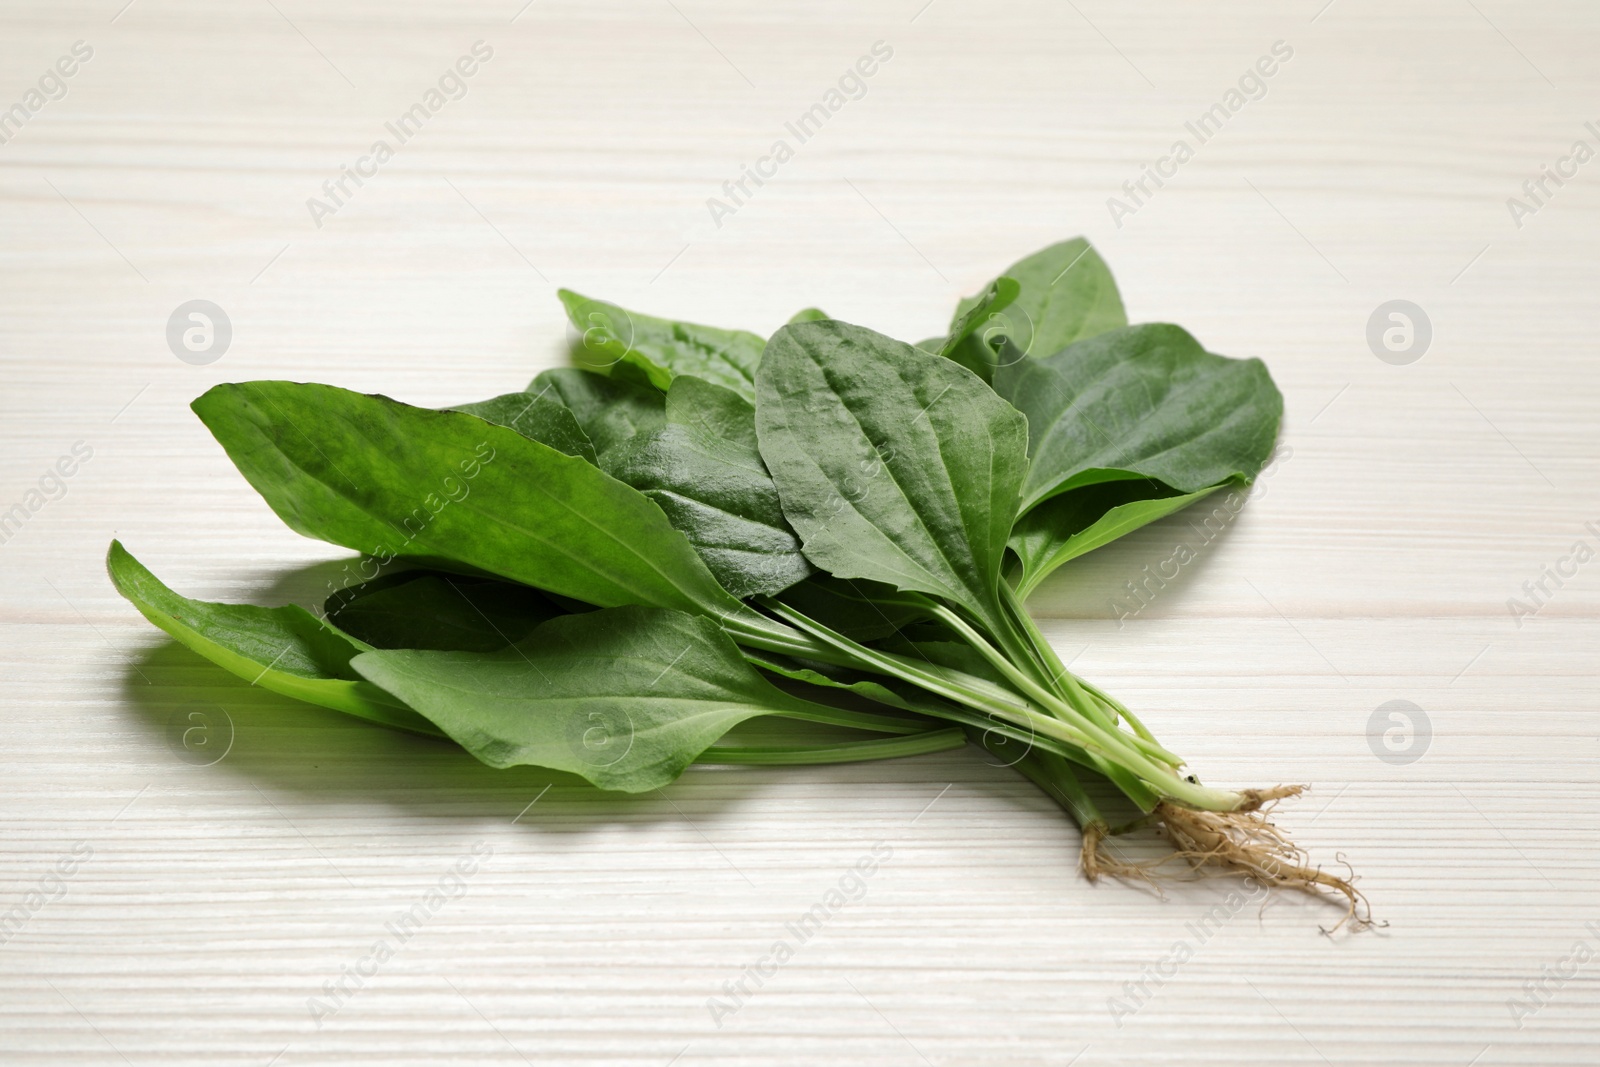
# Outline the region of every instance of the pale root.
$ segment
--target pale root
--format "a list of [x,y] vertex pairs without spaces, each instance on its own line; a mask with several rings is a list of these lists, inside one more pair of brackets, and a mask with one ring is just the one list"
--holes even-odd
[[1241,791],[1246,803],[1233,812],[1198,811],[1166,800],[1158,804],[1150,819],[1164,830],[1175,849],[1171,856],[1151,862],[1129,862],[1117,858],[1106,848],[1110,832],[1104,825],[1092,824],[1085,829],[1080,865],[1091,882],[1103,875],[1154,884],[1160,868],[1172,859],[1181,858],[1202,874],[1239,874],[1273,888],[1294,890],[1320,897],[1335,895],[1346,905],[1345,913],[1329,934],[1348,924],[1356,931],[1374,925],[1367,900],[1350,879],[1310,866],[1307,855],[1266,817],[1276,801],[1302,793],[1303,786],[1281,786],[1270,789]]

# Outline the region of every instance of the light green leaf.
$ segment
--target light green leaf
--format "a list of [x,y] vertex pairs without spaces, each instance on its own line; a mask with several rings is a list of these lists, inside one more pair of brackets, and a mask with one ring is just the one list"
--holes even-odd
[[[1127,324],[1126,315],[1116,286],[1108,267],[1086,240],[1080,237],[1052,245],[1010,265],[1001,275],[1015,280],[1021,289],[1014,303],[999,312],[986,334],[992,350],[998,350],[998,337],[1005,335],[1017,351],[1010,357],[1000,356],[1002,362],[1028,355],[1046,357],[1077,341]],[[952,324],[961,322],[989,291],[979,295],[960,301]]]
[[753,402],[754,378],[766,341],[754,333],[662,319],[627,310],[564,289],[557,292],[574,327],[581,332],[579,357],[601,369],[622,361],[640,367],[658,389],[665,391],[677,375],[689,374],[731,389]]
[[1183,495],[1156,483],[1141,480],[1109,482],[1073,490],[1043,502],[1018,520],[1009,543],[1022,565],[1015,584],[1020,597],[1026,598],[1046,576],[1067,562],[1205,498],[1222,486],[1216,486]]
[[238,677],[267,690],[389,726],[437,736],[439,731],[393,696],[353,671],[349,663],[364,648],[296,605],[267,608],[206,602],[181,597],[163,584],[119,543],[112,541],[107,558],[107,570],[117,590],[150,621],[185,646]]
[[736,723],[771,713],[806,716],[814,706],[773,686],[746,663],[731,640],[710,620],[673,611],[628,607],[561,617],[545,623],[519,644],[493,654],[401,650],[365,652],[352,662],[361,675],[402,697],[484,763],[496,767],[529,764],[578,774],[601,788],[636,793],[665,786]]
[[247,478],[285,522],[300,533],[379,557],[438,561],[505,578],[599,606],[642,604],[758,621],[762,618],[725,591],[653,501],[587,462],[470,415],[424,409],[328,386],[266,381],[215,386],[194,403],[194,408]]
[[947,599],[993,627],[1002,626],[997,584],[1026,466],[1026,424],[1020,414],[963,367],[861,327],[829,320],[783,327],[772,339],[758,375],[757,421],[762,455],[780,491],[785,512],[813,563],[840,578],[865,578]]
[[1019,283],[1011,278],[1003,276],[994,281],[979,297],[963,301],[966,310],[958,314],[947,337],[938,347],[938,353],[959,363],[987,381],[992,380],[997,350],[995,344],[1012,329],[1010,322],[1000,314],[1015,301],[1020,292]]
[[674,380],[667,394],[667,425],[655,432],[638,435],[606,451],[602,465],[609,473],[639,490],[661,507],[670,522],[689,539],[713,574],[729,592],[740,598],[777,593],[813,573],[784,515],[776,489],[757,449],[754,407],[735,392],[683,374]]
[[803,309],[795,314],[788,320],[788,324],[803,322],[827,320],[832,317],[820,309],[812,307]]
[[1053,495],[1082,486],[1124,479],[1151,478],[1181,493],[1192,493],[1234,479],[1250,481],[1266,461],[1276,440],[1283,400],[1261,360],[1236,360],[1208,353],[1189,333],[1174,325],[1154,324],[1123,328],[1078,343],[1053,356],[999,368],[993,387],[1028,417],[1031,464],[1023,494],[1023,512]]

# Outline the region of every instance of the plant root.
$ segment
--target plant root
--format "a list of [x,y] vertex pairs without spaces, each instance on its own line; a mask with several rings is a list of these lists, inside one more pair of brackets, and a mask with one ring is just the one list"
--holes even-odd
[[1160,867],[1174,859],[1183,859],[1201,874],[1238,874],[1272,888],[1294,890],[1325,899],[1330,895],[1343,899],[1347,909],[1337,924],[1323,932],[1330,935],[1346,925],[1358,931],[1375,925],[1368,900],[1348,878],[1309,865],[1309,857],[1266,817],[1277,800],[1301,794],[1303,786],[1243,791],[1246,803],[1233,812],[1204,812],[1163,800],[1156,808],[1151,819],[1165,831],[1174,848],[1172,855],[1147,863],[1129,863],[1110,855],[1105,844],[1110,831],[1093,825],[1085,831],[1081,861],[1085,876],[1094,882],[1101,874],[1153,884]]
[[1127,862],[1113,855],[1106,840],[1114,833],[1105,823],[1092,823],[1084,828],[1080,858],[1080,866],[1087,879],[1092,883],[1097,882],[1102,875],[1126,881],[1136,881],[1144,883],[1161,895],[1161,889],[1154,876],[1154,870],[1159,864],[1144,864]]

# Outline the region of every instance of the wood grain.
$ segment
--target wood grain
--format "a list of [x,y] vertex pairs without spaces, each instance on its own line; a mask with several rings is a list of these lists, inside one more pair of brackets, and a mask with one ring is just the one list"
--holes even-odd
[[[0,949],[0,1060],[8,1064],[1041,1064],[1593,1064],[1600,1045],[1600,717],[1596,713],[1600,562],[1587,563],[1519,626],[1506,604],[1581,539],[1600,547],[1600,391],[1593,328],[1600,163],[1589,163],[1517,227],[1505,203],[1599,121],[1594,68],[1600,13],[1577,0],[1186,4],[633,2],[241,4],[12,2],[0,14],[0,110],[20,100],[78,39],[95,54],[0,150],[0,513],[21,500],[78,440],[94,453],[0,548],[0,907],[29,913]],[[437,405],[500,393],[563,359],[558,284],[659,313],[767,331],[807,304],[906,338],[936,333],[956,300],[1020,254],[1078,232],[1113,264],[1135,319],[1182,322],[1217,352],[1265,357],[1287,396],[1286,458],[1234,524],[1120,626],[1116,597],[1195,532],[1181,514],[1075,563],[1034,597],[1049,637],[1217,783],[1313,782],[1281,819],[1322,862],[1349,859],[1387,929],[1355,937],[1317,935],[1335,913],[1308,901],[1240,902],[1223,882],[1168,887],[1165,898],[1078,877],[1072,825],[1027,783],[969,751],[875,765],[799,770],[697,770],[663,793],[616,800],[536,771],[493,772],[442,746],[393,735],[238,684],[153,632],[109,587],[99,562],[112,535],[187,594],[277,602],[314,597],[336,552],[288,534],[234,472],[185,405],[213,382],[261,377],[316,379]],[[479,39],[495,51],[454,99],[319,228],[305,205]],[[1118,228],[1105,205],[1280,40],[1294,51],[1254,99]],[[878,40],[894,50],[866,86],[719,227],[705,206]],[[890,851],[861,891],[732,1015],[707,1007],[878,843]],[[476,845],[493,853],[424,925],[320,1021],[313,1003]],[[166,348],[167,316],[196,297],[222,305],[235,333],[223,359],[191,367]],[[1397,297],[1423,306],[1435,333],[1421,361],[1392,367],[1367,349],[1367,316]],[[1432,722],[1426,754],[1404,766],[1375,756],[1368,719],[1389,699],[1416,702]],[[231,723],[231,749],[212,766],[184,762],[167,739],[195,708]],[[1572,969],[1517,1019],[1525,982]],[[58,895],[48,872],[79,841],[81,861]]]

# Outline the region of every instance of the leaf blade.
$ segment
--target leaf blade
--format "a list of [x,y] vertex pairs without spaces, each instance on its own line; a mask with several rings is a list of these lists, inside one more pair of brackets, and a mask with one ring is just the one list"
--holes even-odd
[[496,767],[531,764],[578,774],[602,788],[636,793],[665,786],[734,725],[755,716],[807,711],[809,703],[776,689],[745,662],[731,640],[708,619],[661,609],[622,607],[553,619],[513,648],[486,654],[402,650],[366,652],[352,662],[364,677],[401,696],[481,761]]
[[1010,544],[1022,567],[1015,586],[1019,597],[1025,598],[1052,572],[1068,562],[1211,495],[1228,482],[1184,495],[1161,486],[1153,496],[1145,483],[1114,482],[1068,492],[1047,500],[1018,520]]
[[1282,398],[1260,360],[1237,360],[1209,353],[1190,335],[1175,325],[1151,324],[1117,330],[1074,344],[1056,355],[1000,368],[994,388],[1028,417],[1030,467],[1023,493],[1022,512],[1057,493],[1106,481],[1147,477],[1181,492],[1195,492],[1231,479],[1251,480],[1269,456],[1282,415]]
[[674,380],[667,394],[667,425],[654,432],[638,435],[607,451],[602,466],[614,476],[648,495],[694,546],[709,569],[729,592],[740,598],[778,593],[810,575],[813,569],[801,552],[799,540],[785,519],[776,488],[757,448],[754,406],[732,391],[684,374]]
[[[194,408],[247,478],[291,529],[385,559],[401,557],[427,562],[442,560],[604,607],[641,603],[727,617],[756,615],[724,590],[654,503],[587,462],[465,413],[435,411],[329,386],[276,382],[218,385],[194,402]],[[301,425],[316,425],[318,438],[307,436]]]
[[840,578],[865,578],[948,599],[987,621],[996,619],[996,586],[1025,468],[1026,424],[1020,414],[961,366],[861,327],[828,321],[785,326],[771,340],[757,379],[757,418],[761,452],[778,486],[785,513],[813,563]]
[[557,293],[574,327],[582,332],[582,353],[587,358],[602,363],[626,362],[641,369],[655,386],[665,392],[676,376],[687,373],[732,390],[753,401],[755,372],[766,343],[764,338],[748,331],[727,329],[658,318],[625,309],[563,289]]
[[350,669],[350,660],[364,648],[294,604],[275,608],[198,601],[174,593],[117,541],[113,540],[107,554],[107,571],[118,592],[138,609],[145,618],[194,652],[249,683],[277,693],[396,728],[438,736],[439,732],[402,702]]
[[[1077,341],[1126,325],[1127,319],[1120,295],[1109,267],[1085,238],[1080,237],[1053,244],[1017,261],[1003,271],[1001,277],[1014,279],[1020,290],[999,326],[1010,336],[1018,355],[1048,356]],[[961,300],[951,325],[958,323],[984,298],[983,294]]]

